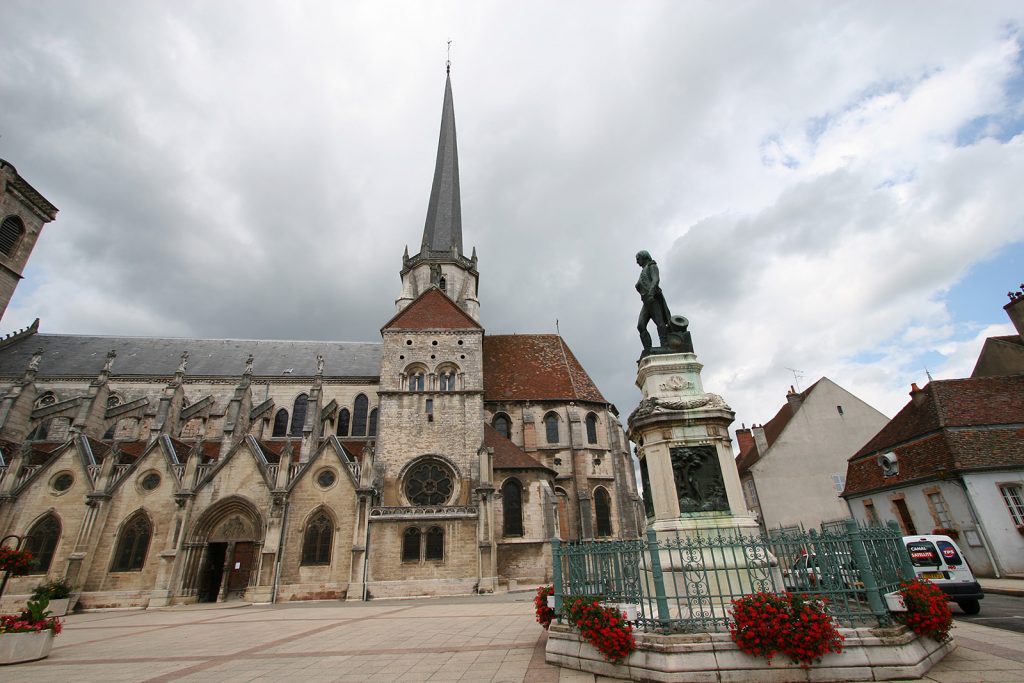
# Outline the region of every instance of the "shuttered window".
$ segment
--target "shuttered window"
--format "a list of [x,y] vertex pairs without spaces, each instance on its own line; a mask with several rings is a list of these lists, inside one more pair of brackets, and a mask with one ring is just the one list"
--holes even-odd
[[0,251],[5,255],[11,255],[25,231],[23,222],[17,215],[11,215],[6,217],[0,225]]

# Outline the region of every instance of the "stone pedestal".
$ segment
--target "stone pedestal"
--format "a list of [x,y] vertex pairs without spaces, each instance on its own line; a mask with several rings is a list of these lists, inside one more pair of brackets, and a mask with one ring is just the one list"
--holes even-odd
[[[746,508],[729,436],[729,427],[736,416],[720,395],[704,392],[700,374],[703,367],[693,352],[649,354],[640,360],[636,382],[643,395],[640,405],[629,418],[629,433],[640,461],[648,526],[660,541],[684,540],[698,536],[734,538],[741,534],[759,534],[758,523]],[[717,551],[705,550],[698,562],[707,572],[707,589],[719,595],[739,592],[753,592],[754,586],[737,585],[737,577],[748,578],[752,573],[778,572],[774,557],[750,560],[740,547],[728,544]],[[679,552],[662,551],[659,565],[666,574],[677,573],[676,581],[665,580],[667,585],[686,586]]]
[[731,529],[756,530],[758,525],[745,506],[739,477],[730,445],[729,428],[736,415],[719,395],[704,392],[700,374],[702,367],[694,353],[650,354],[640,359],[636,383],[644,395],[641,403],[629,418],[629,437],[636,445],[645,490],[644,494],[649,526],[658,532],[687,533],[699,530]]

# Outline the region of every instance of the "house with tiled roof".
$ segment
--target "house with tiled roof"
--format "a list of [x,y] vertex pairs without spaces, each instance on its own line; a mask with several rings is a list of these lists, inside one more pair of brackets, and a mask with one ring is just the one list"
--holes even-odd
[[11,580],[3,600],[16,604],[43,579],[67,578],[83,607],[143,607],[243,599],[258,602],[491,592],[516,582],[550,581],[551,539],[633,538],[642,525],[630,451],[616,413],[560,335],[487,335],[480,324],[478,256],[464,254],[454,110],[450,79],[446,79],[436,163],[420,252],[401,256],[401,289],[376,343],[260,340],[108,337],[42,333],[38,323],[0,340],[0,535],[19,535],[39,560],[33,575]]
[[[906,534],[943,533],[956,537],[976,575],[991,576],[1024,572],[1024,366],[997,364],[1010,358],[995,350],[990,338],[984,348],[971,378],[930,381],[924,388],[912,385],[909,403],[849,460],[844,496],[854,516],[862,522],[873,523],[896,520]],[[1011,318],[1021,331],[1022,295],[1011,299]],[[989,375],[999,366],[1006,374]]]
[[886,416],[828,378],[823,377],[800,393],[790,387],[786,401],[773,418],[764,424],[736,430],[739,452],[737,464],[747,506],[756,516],[763,530],[803,526],[811,529],[824,523],[848,517],[848,507],[839,494],[843,491],[847,458],[887,422]]

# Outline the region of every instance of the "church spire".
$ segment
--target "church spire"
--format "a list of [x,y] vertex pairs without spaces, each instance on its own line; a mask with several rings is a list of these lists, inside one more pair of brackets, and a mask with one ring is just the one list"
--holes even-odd
[[459,256],[463,253],[459,171],[453,99],[450,78],[450,61],[446,67],[449,72],[446,78],[437,156],[420,253],[425,256],[432,252],[450,252],[454,249]]

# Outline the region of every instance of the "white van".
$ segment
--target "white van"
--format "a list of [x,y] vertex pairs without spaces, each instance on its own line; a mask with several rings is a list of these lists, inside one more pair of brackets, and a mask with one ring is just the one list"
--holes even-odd
[[980,585],[975,578],[960,549],[952,538],[942,535],[919,535],[915,536],[904,536],[903,540],[918,577],[929,580],[944,592],[949,600],[956,602],[966,614],[974,615],[980,612],[980,600],[984,597]]

